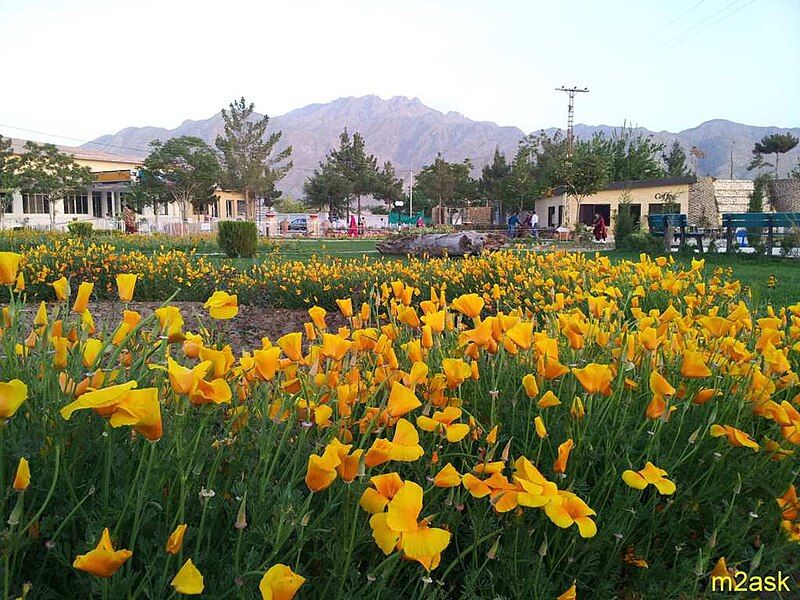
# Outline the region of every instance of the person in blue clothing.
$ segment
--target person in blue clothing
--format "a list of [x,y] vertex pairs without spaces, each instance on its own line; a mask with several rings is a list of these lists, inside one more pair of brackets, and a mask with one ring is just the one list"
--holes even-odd
[[515,238],[517,234],[517,230],[519,226],[520,222],[519,217],[517,212],[515,210],[508,219],[508,236],[511,238]]

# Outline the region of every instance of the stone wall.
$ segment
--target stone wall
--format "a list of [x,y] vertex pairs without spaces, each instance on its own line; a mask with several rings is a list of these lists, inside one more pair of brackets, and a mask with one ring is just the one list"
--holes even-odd
[[695,225],[711,227],[715,227],[719,226],[719,216],[714,191],[714,181],[712,177],[699,178],[689,189],[688,210],[688,220],[690,224]]
[[770,181],[768,187],[769,193],[775,212],[800,212],[800,179],[777,179],[779,180]]

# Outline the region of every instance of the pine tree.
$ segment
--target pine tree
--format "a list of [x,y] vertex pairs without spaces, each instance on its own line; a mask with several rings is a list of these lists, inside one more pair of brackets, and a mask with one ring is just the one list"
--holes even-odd
[[225,187],[244,192],[246,202],[246,217],[251,220],[255,218],[257,197],[263,197],[269,204],[280,196],[280,192],[275,188],[277,182],[285,176],[292,167],[291,157],[292,147],[287,147],[275,153],[274,151],[283,134],[279,131],[267,135],[269,120],[267,114],[258,119],[254,113],[254,103],[247,104],[243,97],[239,100],[231,103],[228,110],[223,109],[221,113],[224,121],[224,134],[216,138],[215,144],[221,155]]
[[686,160],[687,160],[686,153],[676,139],[671,146],[669,154],[661,154],[666,167],[666,175],[669,177],[685,177],[690,175],[690,170],[687,165]]
[[511,168],[504,154],[496,146],[492,163],[483,167],[479,187],[482,195],[490,201],[496,204],[500,221],[504,223],[505,215],[505,209],[508,199],[508,191],[509,183],[508,179],[511,173]]
[[[764,136],[761,141],[756,142],[752,151],[754,157],[748,169],[760,168],[765,166],[774,166],[774,176],[777,178],[779,174],[778,168],[779,156],[792,150],[798,145],[799,139],[788,132],[786,133],[777,133]],[[774,154],[775,160],[773,165],[763,161],[763,154]]]

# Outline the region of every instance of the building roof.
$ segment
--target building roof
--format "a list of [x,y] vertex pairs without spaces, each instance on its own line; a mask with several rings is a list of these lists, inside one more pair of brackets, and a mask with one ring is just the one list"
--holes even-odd
[[[78,147],[56,145],[59,151],[72,156],[73,158],[83,160],[92,160],[108,162],[130,163],[141,164],[143,158],[135,156],[89,149]],[[15,138],[11,138],[11,148],[14,153],[20,154],[25,152],[24,147],[28,140],[24,140]]]

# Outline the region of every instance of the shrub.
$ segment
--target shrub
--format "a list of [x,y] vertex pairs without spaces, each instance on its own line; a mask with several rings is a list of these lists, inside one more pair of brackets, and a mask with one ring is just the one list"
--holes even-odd
[[645,230],[637,230],[616,241],[616,249],[640,252],[651,254],[659,254],[663,253],[664,247],[663,242],[663,238],[654,236]]
[[630,235],[636,231],[637,227],[636,220],[633,215],[631,208],[630,196],[627,189],[620,199],[619,206],[614,219],[614,239],[623,242]]
[[250,258],[255,256],[257,252],[258,242],[258,238],[257,229],[255,223],[251,221],[220,221],[218,225],[218,246],[230,257]]
[[77,237],[88,237],[92,235],[93,229],[93,223],[86,221],[73,221],[68,224],[67,227],[70,234]]

